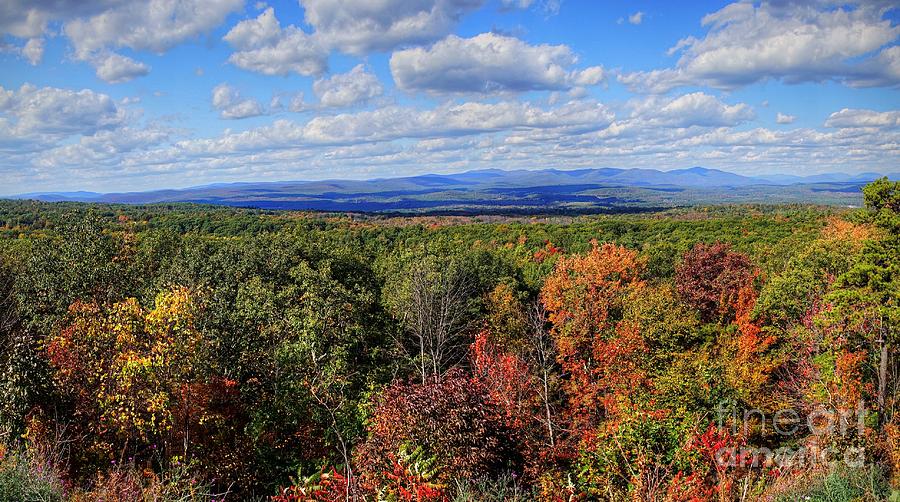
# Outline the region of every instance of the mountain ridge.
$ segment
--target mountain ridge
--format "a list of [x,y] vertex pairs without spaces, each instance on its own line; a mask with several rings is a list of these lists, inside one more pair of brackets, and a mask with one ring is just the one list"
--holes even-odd
[[[480,169],[451,174],[430,173],[418,175],[357,180],[332,179],[305,181],[215,183],[179,189],[166,189],[137,192],[37,192],[11,196],[15,199],[36,199],[40,201],[143,204],[188,202],[281,209],[301,209],[351,211],[428,210],[438,207],[495,206],[510,207],[547,205],[553,207],[634,205],[657,199],[667,205],[688,204],[708,199],[714,203],[729,193],[737,194],[738,202],[800,201],[845,204],[862,184],[883,176],[876,173],[845,174],[831,173],[803,177],[791,175],[748,176],[717,169],[695,166],[667,171],[645,168],[588,168],[569,170],[554,169],[518,170]],[[660,193],[681,194],[663,198]]]

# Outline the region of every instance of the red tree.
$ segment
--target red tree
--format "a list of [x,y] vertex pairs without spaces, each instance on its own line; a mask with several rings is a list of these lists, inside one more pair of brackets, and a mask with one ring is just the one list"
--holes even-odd
[[432,379],[424,384],[396,382],[390,386],[378,397],[368,430],[368,439],[360,447],[356,459],[362,481],[368,488],[373,490],[394,484],[397,467],[396,462],[403,450],[422,449],[422,462],[429,463],[433,458],[434,481],[445,483],[455,479],[475,479],[494,476],[508,470],[521,470],[521,461],[513,431],[508,426],[504,410],[492,402],[485,387],[477,380],[470,378],[459,370],[453,370],[439,380]]
[[720,243],[709,244],[698,243],[685,254],[682,261],[676,269],[675,279],[677,291],[687,304],[699,311],[703,320],[707,322],[718,320],[731,320],[734,316],[734,306],[738,304],[740,291],[757,276],[757,270],[746,255],[732,251],[728,244]]

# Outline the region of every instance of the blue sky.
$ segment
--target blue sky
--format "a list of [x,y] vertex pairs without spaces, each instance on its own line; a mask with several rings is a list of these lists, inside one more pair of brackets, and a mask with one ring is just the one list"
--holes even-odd
[[900,171],[900,9],[895,1],[836,2],[811,0],[766,2],[609,2],[565,0],[315,0],[272,2],[217,0],[148,1],[0,0],[0,158],[1,194],[56,190],[125,191],[183,187],[213,182],[377,177],[486,168],[516,169],[606,167],[681,168],[702,165],[745,174]]

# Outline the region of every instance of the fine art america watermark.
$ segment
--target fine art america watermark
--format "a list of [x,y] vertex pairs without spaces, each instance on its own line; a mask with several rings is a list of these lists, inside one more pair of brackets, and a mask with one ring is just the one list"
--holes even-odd
[[[765,434],[772,432],[786,438],[800,434],[823,438],[861,438],[865,430],[866,409],[861,401],[855,410],[833,410],[822,407],[813,410],[805,416],[791,408],[781,409],[771,415],[757,409],[745,410],[742,414],[735,410],[729,410],[720,404],[717,410],[717,424],[719,431],[730,431],[732,435],[746,435],[752,427]],[[824,441],[824,446],[812,441],[797,447],[781,447],[774,450],[765,447],[725,446],[717,449],[714,453],[716,463],[720,467],[767,468],[787,468],[829,466],[841,463],[849,467],[862,467],[866,462],[865,448],[850,445],[843,447],[833,446],[834,441]]]

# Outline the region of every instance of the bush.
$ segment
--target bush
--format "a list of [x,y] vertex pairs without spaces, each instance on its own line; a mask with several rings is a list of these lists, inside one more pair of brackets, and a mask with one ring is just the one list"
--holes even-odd
[[32,452],[27,450],[7,452],[5,447],[0,444],[0,502],[17,502],[28,501],[43,502],[62,501],[64,493],[63,485],[59,473],[53,463],[40,458]]
[[457,479],[471,479],[492,478],[509,470],[521,470],[521,460],[515,440],[505,422],[502,410],[488,402],[487,392],[479,382],[469,379],[463,372],[453,371],[441,380],[420,384],[396,383],[386,389],[377,402],[369,428],[369,437],[359,450],[357,460],[364,483],[376,490],[390,482],[403,449],[422,450],[422,459],[435,457],[433,481],[448,484]]
[[210,487],[204,483],[186,466],[175,466],[159,475],[148,469],[141,471],[133,465],[114,468],[99,474],[91,489],[75,493],[69,500],[73,502],[116,502],[123,501],[146,502],[214,502],[218,500],[224,500],[225,496],[210,493]]
[[781,490],[772,498],[779,502],[786,502],[800,500],[819,502],[881,501],[888,500],[891,491],[888,485],[882,470],[876,466],[868,466],[857,468],[852,468],[840,466],[805,478],[800,478],[787,487]]

